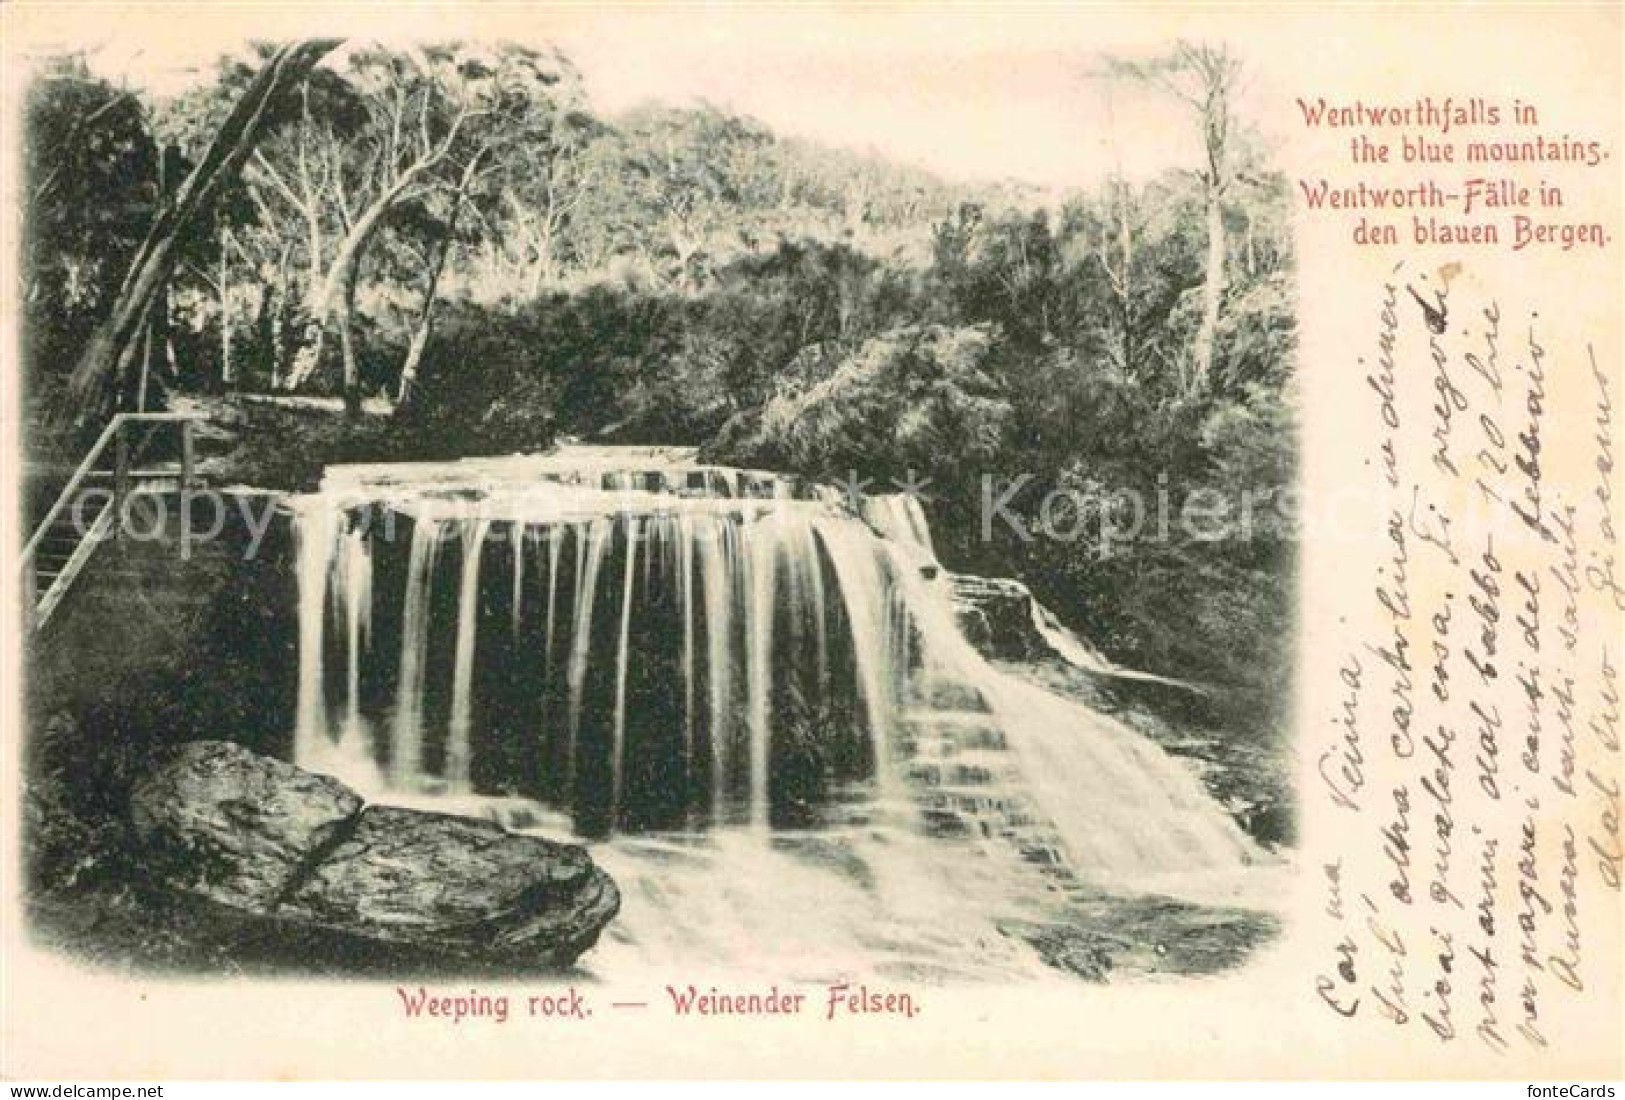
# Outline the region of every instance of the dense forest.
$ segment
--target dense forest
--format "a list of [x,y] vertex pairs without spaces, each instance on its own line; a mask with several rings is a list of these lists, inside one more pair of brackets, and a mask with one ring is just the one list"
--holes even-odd
[[[416,457],[542,449],[561,437],[695,444],[720,460],[886,487],[894,481],[920,486],[950,567],[1024,578],[1068,623],[1122,663],[1234,689],[1263,724],[1285,721],[1295,542],[1282,502],[1295,474],[1295,297],[1287,189],[1231,103],[1241,67],[1223,50],[1184,44],[1148,61],[1106,60],[1101,79],[1185,104],[1202,160],[1143,182],[1120,177],[1060,197],[1020,184],[964,184],[869,155],[819,146],[712,107],[649,106],[614,118],[596,112],[572,63],[554,50],[451,44],[402,50],[352,46],[334,52],[273,103],[263,135],[202,218],[177,239],[174,273],[145,317],[139,349],[99,382],[107,406],[157,408],[174,395],[278,391],[344,398],[341,456]],[[69,380],[92,332],[105,323],[151,228],[274,51],[223,59],[207,82],[167,99],[110,84],[73,57],[41,71],[27,99],[23,321],[35,460],[73,446],[45,428],[85,392]],[[1014,522],[983,523],[991,496]],[[1192,507],[1220,523],[1181,523]]]

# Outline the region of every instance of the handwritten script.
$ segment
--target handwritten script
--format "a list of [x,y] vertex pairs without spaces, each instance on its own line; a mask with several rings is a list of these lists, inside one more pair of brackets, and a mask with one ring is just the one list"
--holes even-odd
[[1616,350],[1559,328],[1517,297],[1496,297],[1450,267],[1434,270],[1400,262],[1369,302],[1366,346],[1354,359],[1370,399],[1360,414],[1374,501],[1366,575],[1353,571],[1331,710],[1306,743],[1316,774],[1305,797],[1331,829],[1319,856],[1321,954],[1313,979],[1316,1002],[1338,1017],[1424,1031],[1443,1043],[1473,1043],[1498,1056],[1560,1044],[1560,1020],[1582,1002],[1589,983],[1612,979],[1614,945],[1602,941],[1618,923],[1621,875],[1620,614],[1625,607],[1618,543],[1620,502],[1614,497],[1618,404]]

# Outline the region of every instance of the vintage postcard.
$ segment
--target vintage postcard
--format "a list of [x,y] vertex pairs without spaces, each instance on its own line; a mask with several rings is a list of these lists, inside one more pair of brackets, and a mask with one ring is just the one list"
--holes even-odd
[[3,245],[3,991],[0,1072],[8,1082],[491,1079],[1507,1079],[1605,1097],[1622,1072],[1621,729],[1625,556],[1621,548],[1621,9],[1616,5],[1390,6],[13,3],[3,6]]

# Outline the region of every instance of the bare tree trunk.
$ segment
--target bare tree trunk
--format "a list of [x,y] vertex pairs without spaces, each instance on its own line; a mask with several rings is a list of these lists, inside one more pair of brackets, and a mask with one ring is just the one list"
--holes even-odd
[[273,271],[263,265],[258,274],[259,281],[251,326],[251,354],[250,361],[257,373],[274,371],[274,314],[276,290]]
[[290,264],[289,247],[284,245],[279,256],[277,271],[275,308],[271,318],[270,359],[270,388],[275,389],[280,386],[285,367],[290,366],[290,331],[292,327],[293,293]]
[[1218,188],[1209,186],[1206,202],[1206,224],[1208,236],[1202,302],[1202,313],[1195,346],[1196,381],[1200,383],[1210,378],[1222,298],[1225,289],[1226,245],[1222,208]]
[[[169,331],[168,320],[169,298],[167,284],[158,294],[148,317],[144,331],[141,370],[136,401],[136,411],[142,412],[148,411],[150,382],[155,369],[155,356],[168,350]],[[172,145],[165,145],[160,152],[157,165],[157,195],[166,200],[170,194],[170,162],[179,156],[178,149]]]
[[[314,336],[301,351],[287,379],[287,388],[292,389],[303,383],[320,364],[327,323],[336,308],[342,312],[339,336],[342,341],[349,339],[346,333],[353,310],[355,287],[362,259],[383,216],[420,173],[413,172],[373,204],[356,222],[342,243],[319,291],[313,296],[307,330]],[[346,371],[349,365],[346,351]]]
[[410,405],[423,358],[432,335],[439,280],[452,248],[463,204],[477,176],[483,156],[475,155],[465,166],[456,189],[450,199],[450,210],[442,233],[437,237],[428,260],[425,290],[419,317],[400,375],[395,410],[399,412]]
[[431,315],[425,310],[413,333],[398,382],[397,396],[394,411],[398,414],[410,408],[415,398],[415,389],[423,357],[432,336],[433,323]]
[[232,356],[232,342],[229,277],[229,231],[222,225],[219,232],[219,262],[217,282],[218,286],[220,317],[221,363],[220,377],[223,388],[229,388],[235,380]]
[[430,260],[423,300],[418,319],[400,375],[395,410],[399,412],[410,407],[415,395],[415,389],[423,358],[433,333],[438,281],[451,248],[451,236],[449,231],[437,241]]
[[1124,173],[1115,110],[1115,96],[1112,81],[1106,81],[1105,102],[1114,168],[1108,192],[1116,225],[1117,255],[1114,264],[1109,243],[1104,233],[1101,248],[1101,264],[1112,292],[1113,311],[1118,328],[1117,345],[1118,366],[1125,376],[1132,372],[1136,354],[1132,278],[1134,255],[1131,190]]
[[351,265],[344,281],[338,308],[337,323],[340,338],[343,364],[343,393],[346,416],[352,420],[360,417],[362,406],[361,384],[353,331],[354,303],[357,265]]
[[1207,244],[1202,293],[1201,316],[1192,351],[1190,372],[1184,383],[1188,393],[1210,382],[1226,278],[1226,245],[1223,206],[1233,174],[1229,161],[1231,99],[1240,70],[1239,62],[1223,47],[1180,41],[1167,57],[1145,64],[1117,62],[1111,70],[1117,74],[1127,74],[1171,95],[1193,111],[1203,136],[1206,162],[1200,171],[1204,195]]
[[145,326],[142,347],[140,376],[136,404],[137,411],[148,411],[152,404],[151,390],[155,378],[165,389],[175,377],[175,362],[170,315],[170,300],[167,286],[160,291],[153,304]]
[[1210,385],[1220,311],[1226,284],[1226,243],[1223,208],[1232,176],[1229,153],[1231,97],[1237,72],[1237,62],[1223,48],[1182,46],[1185,63],[1194,69],[1200,80],[1200,93],[1192,98],[1198,106],[1207,159],[1203,175],[1206,215],[1207,245],[1201,319],[1195,347],[1196,384]]
[[1120,337],[1120,352],[1124,373],[1132,371],[1137,351],[1135,337],[1135,314],[1133,298],[1133,277],[1134,247],[1129,184],[1119,176],[1116,189],[1119,255],[1118,272],[1114,281],[1118,302]]
[[[463,121],[469,116],[465,113],[456,119],[437,145],[427,149],[408,167],[355,219],[339,247],[320,290],[313,298],[311,324],[315,326],[317,336],[315,354],[298,362],[288,379],[288,389],[299,386],[319,364],[322,335],[335,304],[342,304],[347,313],[340,335],[342,341],[350,338],[345,330],[353,313],[353,295],[360,265],[384,216],[428,174],[450,154]],[[345,294],[349,299],[348,305],[338,302]],[[349,365],[347,352],[346,370]]]
[[74,369],[58,419],[86,428],[115,407],[132,363],[140,327],[149,315],[154,298],[169,279],[176,264],[178,245],[209,211],[222,190],[232,182],[270,124],[274,102],[304,79],[321,59],[340,43],[335,39],[312,39],[286,46],[261,70],[220,128],[195,169],[159,213],[135,257],[108,319],[92,336]]
[[353,328],[355,293],[362,259],[376,229],[398,193],[406,187],[403,183],[369,209],[360,219],[342,244],[318,299],[317,311],[311,322],[317,329],[313,361],[302,371],[298,364],[288,380],[289,389],[294,388],[318,365],[328,317],[336,311],[343,367],[343,389],[346,411],[352,418],[359,417],[361,410],[359,369],[354,342]]
[[286,377],[287,388],[291,389],[317,369],[322,358],[325,340],[327,301],[323,297],[329,276],[324,276],[321,261],[323,242],[319,208],[313,202],[307,209],[308,243],[307,315],[300,334],[299,343]]

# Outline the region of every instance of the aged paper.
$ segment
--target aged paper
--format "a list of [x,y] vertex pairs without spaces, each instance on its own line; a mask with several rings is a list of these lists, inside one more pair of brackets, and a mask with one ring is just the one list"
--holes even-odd
[[1476,1078],[1602,1083],[1622,1073],[1620,669],[1625,657],[1620,481],[1620,14],[1617,7],[696,6],[11,4],[2,9],[5,135],[5,437],[3,1066],[7,1080],[740,1078]]

